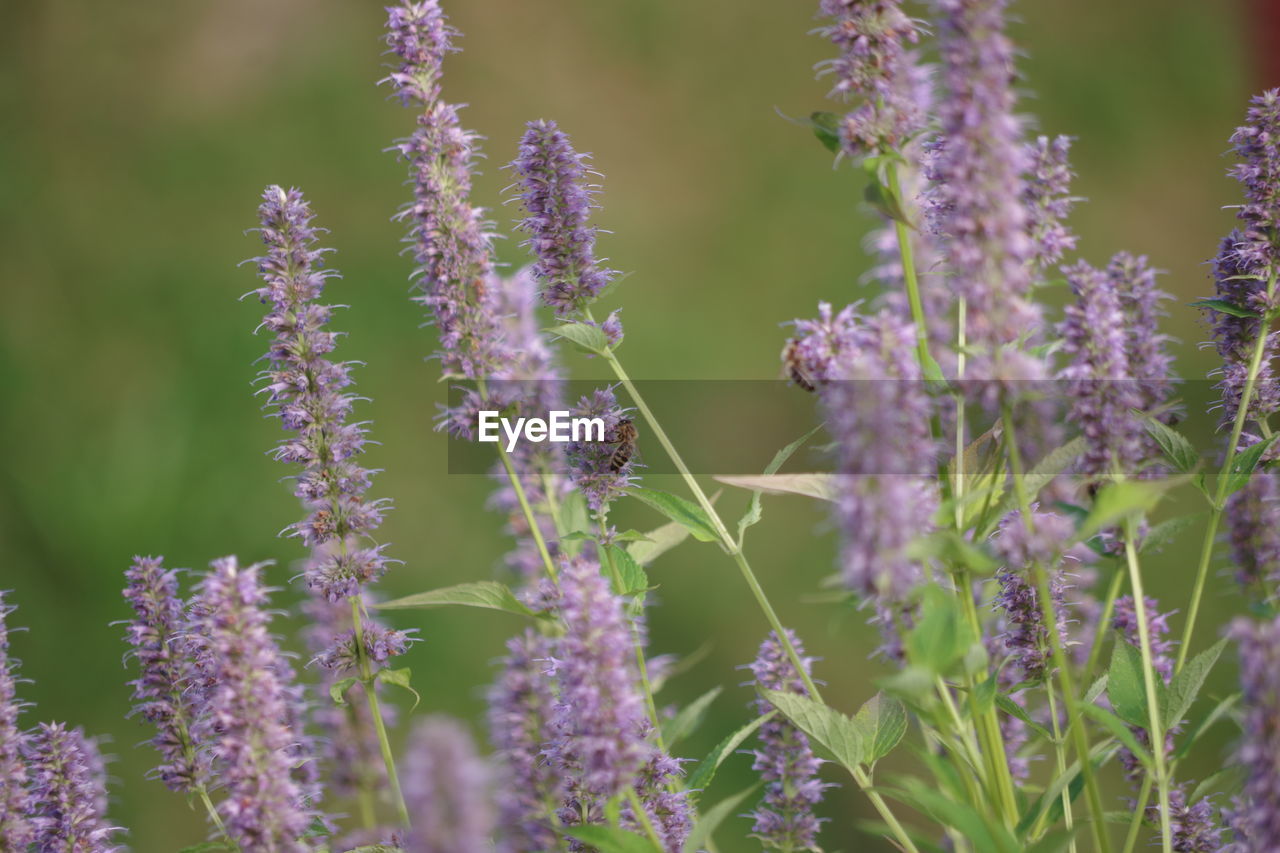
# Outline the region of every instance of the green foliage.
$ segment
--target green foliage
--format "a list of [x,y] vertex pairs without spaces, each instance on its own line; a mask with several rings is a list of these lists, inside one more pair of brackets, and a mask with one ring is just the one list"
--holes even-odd
[[691,702],[679,711],[676,716],[665,722],[662,728],[663,740],[669,746],[676,743],[696,731],[703,721],[710,706],[723,690],[722,686],[716,686]]
[[770,711],[736,730],[721,741],[712,750],[697,766],[689,776],[687,782],[687,788],[692,791],[706,790],[723,761],[762,725],[777,714],[777,711]]
[[959,604],[955,597],[937,585],[930,585],[924,589],[920,615],[916,623],[907,634],[905,642],[908,660],[913,664],[929,672],[940,676],[949,674],[965,656],[972,645],[978,641],[964,617]]
[[411,685],[411,670],[407,667],[396,669],[383,668],[376,673],[377,680],[381,683],[401,688],[412,694],[415,699],[414,704],[410,710],[414,710],[421,701],[421,696]]
[[683,853],[698,853],[710,839],[719,825],[737,809],[741,803],[759,789],[760,785],[756,784],[728,797],[703,812],[691,831],[683,848]]
[[603,853],[664,853],[647,838],[624,829],[612,826],[585,825],[561,829],[563,834],[588,844]]
[[904,736],[907,726],[907,717],[906,710],[902,703],[891,697],[879,693],[864,703],[853,719],[860,729],[863,740],[863,759],[868,765],[872,765],[893,750]]
[[617,577],[614,583],[614,591],[619,595],[628,597],[643,594],[649,588],[649,579],[643,567],[633,558],[629,552],[615,545],[604,546],[608,559],[617,571]]
[[861,726],[851,718],[812,698],[785,691],[761,690],[761,695],[798,728],[823,748],[842,765],[851,771],[856,771],[865,758],[864,739]]
[[685,528],[697,540],[707,542],[718,541],[719,537],[711,520],[702,508],[681,497],[659,490],[644,488],[634,488],[629,494]]
[[1233,494],[1246,486],[1254,472],[1258,467],[1263,456],[1280,437],[1280,433],[1277,433],[1247,448],[1236,455],[1233,460],[1227,484],[1226,495]]
[[[1119,636],[1114,645],[1112,658],[1108,674],[1107,695],[1116,714],[1127,723],[1145,729],[1150,727],[1149,708],[1145,686],[1143,662],[1141,652]],[[1166,689],[1161,678],[1153,672],[1157,693],[1157,700],[1163,708]]]
[[585,323],[569,323],[550,328],[544,331],[569,341],[581,351],[593,354],[603,354],[608,348],[608,339],[604,332],[597,326]]
[[538,615],[518,600],[506,585],[495,581],[477,581],[464,583],[449,587],[416,594],[373,605],[381,610],[415,609],[427,609],[446,606],[463,606],[499,610],[523,616],[534,616]]
[[1182,720],[1190,709],[1210,672],[1220,656],[1227,642],[1225,638],[1220,640],[1207,650],[1188,660],[1183,668],[1172,679],[1167,692],[1167,705],[1162,707],[1163,725],[1167,728],[1176,724]]
[[810,126],[815,136],[824,147],[833,154],[840,151],[839,125],[841,116],[831,112],[816,111],[810,114]]
[[1146,417],[1143,423],[1146,430],[1155,440],[1160,447],[1165,457],[1173,468],[1180,473],[1190,473],[1200,465],[1200,456],[1189,441],[1177,431],[1154,417]]
[[[811,437],[823,426],[819,425],[778,451],[764,470],[764,475],[769,476],[774,475],[787,460]],[[762,517],[762,489],[753,489],[751,498],[747,512],[743,515],[738,524],[738,541],[740,547],[744,540],[746,529],[760,521]]]
[[1213,298],[1215,299],[1204,299],[1189,303],[1190,307],[1204,308],[1237,317],[1257,319],[1261,316],[1257,312],[1244,308],[1225,300]]
[[675,547],[689,537],[689,529],[679,522],[671,522],[644,534],[644,538],[629,543],[626,549],[628,554],[641,566],[649,565],[660,556]]

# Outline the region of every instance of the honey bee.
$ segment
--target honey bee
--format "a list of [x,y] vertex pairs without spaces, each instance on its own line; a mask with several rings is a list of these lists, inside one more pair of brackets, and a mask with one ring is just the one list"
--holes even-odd
[[782,357],[786,372],[792,382],[806,391],[813,393],[816,389],[814,383],[806,373],[802,362],[797,351],[799,343],[795,338],[788,340],[783,352]]
[[616,446],[610,458],[610,469],[615,473],[619,472],[634,456],[638,434],[637,428],[630,419],[620,419],[614,431]]

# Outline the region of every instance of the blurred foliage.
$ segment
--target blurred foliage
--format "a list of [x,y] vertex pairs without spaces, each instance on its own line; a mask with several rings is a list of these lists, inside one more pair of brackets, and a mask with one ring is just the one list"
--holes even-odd
[[[249,228],[260,188],[271,181],[305,188],[339,252],[342,356],[366,362],[357,379],[375,435],[376,492],[397,505],[382,532],[404,564],[384,583],[390,596],[492,575],[508,543],[483,505],[492,486],[482,477],[446,477],[444,440],[430,428],[443,391],[426,356],[435,345],[408,296],[400,227],[388,219],[405,197],[402,166],[384,150],[412,121],[379,87],[381,3],[311,0],[142,3],[12,0],[0,6],[0,86],[6,130],[0,138],[0,401],[0,582],[20,605],[15,644],[35,707],[25,719],[66,718],[112,738],[113,818],[130,828],[133,850],[167,852],[199,838],[199,819],[144,775],[153,758],[129,709],[122,667],[120,573],[135,552],[164,554],[172,565],[199,567],[223,553],[276,562],[272,582],[287,588],[300,547],[274,535],[298,514],[278,466],[264,454],[278,436],[249,387],[266,340],[252,335],[260,307],[235,299],[254,286],[252,269],[235,266],[258,249]],[[828,107],[810,69],[830,51],[808,32],[815,3],[666,0],[454,0],[450,13],[466,37],[447,67],[447,97],[472,104],[463,119],[487,137],[488,165],[476,193],[506,232],[513,212],[499,203],[521,123],[535,117],[556,117],[608,177],[600,217],[613,266],[633,272],[614,298],[626,307],[628,368],[639,377],[773,378],[785,320],[862,296],[863,234],[872,225],[854,169],[835,170],[808,130],[781,119]],[[1043,132],[1074,134],[1082,255],[1100,263],[1121,247],[1151,255],[1177,298],[1170,321],[1185,376],[1202,376],[1211,363],[1194,345],[1205,336],[1187,302],[1207,291],[1205,268],[1237,197],[1221,156],[1251,87],[1235,4],[1176,0],[1018,4],[1028,109]],[[752,658],[765,626],[728,561],[712,548],[686,545],[656,564],[655,652],[711,652],[659,698],[684,703],[715,682],[729,687],[684,753],[697,758],[749,714],[739,666]],[[775,498],[753,535],[752,556],[785,621],[803,633],[835,705],[851,710],[872,693],[871,633],[859,614],[810,603],[833,566],[833,544],[824,510],[799,498]],[[504,613],[447,610],[397,615],[423,637],[409,659],[426,707],[478,720],[493,661],[518,622]],[[829,795],[827,849],[880,849],[854,828],[869,807],[848,784]],[[1185,601],[1193,568],[1178,551],[1150,565],[1151,584],[1167,607]],[[734,758],[715,781],[717,796],[748,785],[749,759]],[[618,511],[620,526],[652,526],[659,517],[639,504]],[[746,821],[733,818],[722,851],[750,851]],[[1205,776],[1226,746],[1223,734],[1186,772]],[[1221,624],[1240,603],[1217,593],[1209,600],[1211,624]],[[517,239],[499,247],[510,264],[523,262]],[[291,589],[276,596],[282,608],[298,598]]]

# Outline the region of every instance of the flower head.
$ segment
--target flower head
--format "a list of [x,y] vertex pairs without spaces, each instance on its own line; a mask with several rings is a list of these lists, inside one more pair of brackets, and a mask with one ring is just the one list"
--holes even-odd
[[78,853],[109,853],[120,849],[112,840],[121,830],[108,822],[106,812],[107,804],[106,781],[103,761],[96,744],[79,729],[69,729],[62,723],[42,723],[33,733],[27,745],[27,758],[31,771],[31,821],[35,828],[35,847],[41,851],[74,851]]
[[16,694],[17,664],[9,655],[9,634],[7,619],[13,608],[6,603],[4,591],[0,591],[0,850],[24,850],[34,837],[34,828],[27,816],[32,804],[27,786],[28,774],[23,755],[28,736],[19,726],[19,717],[23,707]]
[[1029,167],[1023,196],[1028,215],[1030,234],[1033,242],[1034,262],[1041,270],[1049,268],[1061,261],[1065,253],[1075,249],[1077,237],[1065,223],[1076,200],[1070,193],[1070,186],[1073,176],[1069,159],[1071,137],[1061,135],[1051,139],[1046,136],[1040,136],[1025,147]]
[[1237,760],[1246,769],[1242,794],[1228,821],[1236,834],[1236,846],[1231,850],[1256,851],[1280,849],[1280,765],[1276,762],[1280,753],[1280,729],[1275,724],[1280,715],[1280,616],[1261,623],[1241,619],[1234,624],[1230,633],[1239,646],[1243,718],[1243,735],[1237,750]]
[[415,725],[403,762],[405,800],[415,820],[404,844],[405,853],[454,853],[487,849],[492,825],[492,816],[489,798],[489,771],[478,755],[470,735],[464,727],[452,718],[436,716],[423,719]]
[[1228,498],[1225,509],[1228,526],[1228,534],[1238,581],[1246,588],[1255,589],[1260,585],[1280,579],[1280,489],[1274,473],[1267,471],[1254,471],[1246,485]]
[[625,410],[618,403],[613,388],[600,388],[581,398],[572,411],[572,417],[599,418],[604,426],[604,441],[586,440],[571,442],[565,445],[570,482],[585,496],[590,509],[598,511],[623,495],[632,486],[637,459],[634,450],[635,427]]

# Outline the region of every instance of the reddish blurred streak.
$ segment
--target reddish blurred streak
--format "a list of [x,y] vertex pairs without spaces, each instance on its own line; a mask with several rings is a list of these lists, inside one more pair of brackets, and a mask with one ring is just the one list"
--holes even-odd
[[1280,0],[1251,0],[1250,6],[1252,11],[1245,23],[1249,30],[1253,45],[1255,68],[1255,73],[1260,77],[1257,88],[1269,88],[1280,86]]

